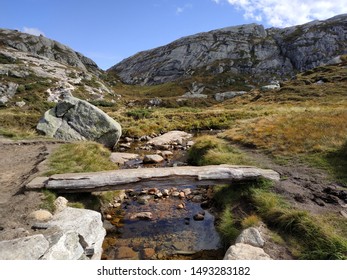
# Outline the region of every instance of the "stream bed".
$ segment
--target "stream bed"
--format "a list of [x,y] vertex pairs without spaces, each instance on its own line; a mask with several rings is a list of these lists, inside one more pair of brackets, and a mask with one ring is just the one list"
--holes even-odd
[[120,205],[108,208],[107,219],[104,224],[107,231],[107,235],[104,242],[104,250],[103,259],[134,259],[138,260],[147,259],[222,259],[224,255],[219,235],[215,227],[215,217],[208,208],[208,197],[210,189],[192,186],[187,187],[164,189],[153,189],[137,191],[129,190],[125,192],[124,199]]

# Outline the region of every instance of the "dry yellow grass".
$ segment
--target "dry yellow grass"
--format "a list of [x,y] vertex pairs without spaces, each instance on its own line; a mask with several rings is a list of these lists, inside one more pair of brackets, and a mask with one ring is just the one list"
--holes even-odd
[[278,114],[240,122],[233,128],[222,134],[226,138],[248,144],[277,153],[288,154],[292,154],[316,152],[325,152],[335,150],[342,146],[347,140],[347,110],[337,110],[335,111],[314,111],[292,112],[285,114]]

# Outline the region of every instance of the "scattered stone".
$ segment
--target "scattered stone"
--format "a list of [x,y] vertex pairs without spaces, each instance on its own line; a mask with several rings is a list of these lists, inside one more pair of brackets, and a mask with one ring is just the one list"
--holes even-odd
[[204,220],[205,216],[205,215],[201,213],[198,213],[194,215],[193,218],[195,221],[200,221]]
[[149,259],[153,257],[155,254],[155,250],[152,248],[144,248],[143,251],[143,256],[145,259]]
[[170,194],[174,197],[178,197],[180,193],[181,192],[175,191],[174,191]]
[[184,199],[185,198],[185,194],[182,190],[180,193],[179,191],[179,196],[177,196],[181,199]]
[[106,218],[107,220],[111,220],[112,219],[112,215],[108,214],[106,214]]
[[130,260],[134,260],[138,258],[138,253],[135,252],[132,248],[123,246],[121,247],[119,247],[116,255],[116,259],[123,259]]
[[42,222],[47,221],[49,221],[53,216],[49,211],[40,209],[41,210],[37,210],[29,214],[28,218],[30,219],[34,219],[34,220]]
[[141,195],[143,196],[139,196],[137,199],[137,202],[142,205],[144,205],[148,204],[150,199],[151,199],[151,196],[145,195]]
[[25,106],[27,104],[23,101],[20,101],[15,103],[16,106],[21,108]]
[[177,209],[184,209],[185,207],[186,206],[182,203],[177,205]]
[[170,151],[162,151],[159,153],[164,159],[168,159],[173,156],[173,153]]
[[162,156],[158,155],[145,155],[144,159],[143,157],[143,162],[146,163],[159,163],[165,160],[164,159]]
[[152,213],[150,212],[139,212],[141,213],[136,213],[131,216],[130,219],[132,220],[136,219],[147,220],[151,220],[152,218]]
[[192,197],[191,201],[195,203],[201,203],[203,200],[204,202],[204,200],[203,196],[199,194],[200,195],[196,195]]
[[54,201],[55,213],[58,213],[62,211],[67,207],[68,201],[65,197],[60,196]]
[[181,131],[171,131],[159,136],[154,138],[147,142],[147,144],[157,148],[159,149],[166,148],[165,150],[167,150],[171,144],[172,145],[175,141],[176,144],[181,143],[187,142],[192,136],[191,134]]
[[259,247],[261,248],[264,246],[265,242],[263,238],[261,237],[260,232],[255,228],[253,226],[242,231],[242,233],[237,237],[236,242],[237,243],[242,243],[251,245],[255,247]]
[[190,194],[191,194],[191,189],[189,188],[184,189],[182,190],[186,197],[187,196]]
[[237,244],[230,246],[226,253],[225,252],[224,260],[271,260],[270,256],[264,252],[265,251],[261,248],[252,246],[248,244],[238,243]]
[[169,196],[169,190],[168,189],[164,189],[162,193],[164,197],[165,195],[165,197]]
[[246,91],[228,91],[230,92],[216,93],[214,96],[215,100],[219,102],[221,102],[225,100],[234,98],[235,97],[243,95],[247,93]]
[[129,149],[131,148],[131,144],[129,143],[123,143],[119,145],[120,148]]

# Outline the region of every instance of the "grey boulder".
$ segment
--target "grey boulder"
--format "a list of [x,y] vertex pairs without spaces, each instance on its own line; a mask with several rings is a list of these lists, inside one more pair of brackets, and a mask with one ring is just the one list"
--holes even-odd
[[98,142],[109,148],[113,148],[117,144],[121,134],[121,125],[101,110],[88,102],[71,96],[66,96],[63,101],[59,103],[53,108],[45,112],[44,116],[41,119],[36,127],[39,132],[47,136],[68,141],[89,140]]

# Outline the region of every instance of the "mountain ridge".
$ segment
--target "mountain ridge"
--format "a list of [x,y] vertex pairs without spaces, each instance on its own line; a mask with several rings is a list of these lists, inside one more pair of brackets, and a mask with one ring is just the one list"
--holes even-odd
[[193,76],[202,71],[209,74],[219,74],[224,73],[252,75],[261,80],[271,80],[274,76],[287,77],[293,76],[297,72],[308,70],[327,62],[335,57],[346,53],[347,45],[347,13],[322,21],[316,20],[305,24],[284,28],[269,28],[265,29],[262,25],[252,24],[233,26],[183,37],[163,46],[140,52],[123,60],[106,71],[116,72],[123,82],[130,84],[159,84]]

